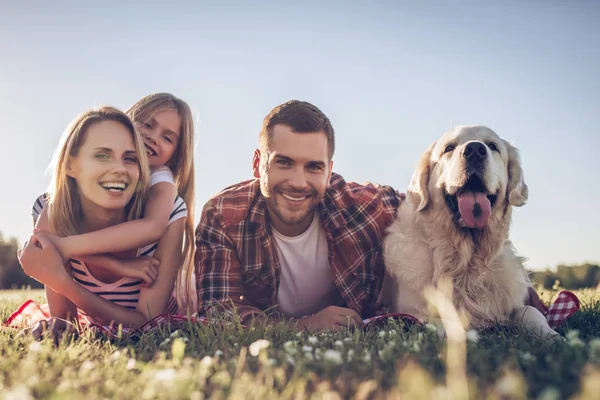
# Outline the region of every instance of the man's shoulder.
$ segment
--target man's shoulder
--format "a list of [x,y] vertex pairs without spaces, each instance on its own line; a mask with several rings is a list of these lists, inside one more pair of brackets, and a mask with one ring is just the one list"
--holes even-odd
[[348,182],[340,175],[334,173],[331,178],[328,193],[331,200],[341,207],[350,207],[354,205],[361,205],[366,202],[379,201],[389,204],[396,208],[403,196],[395,189],[388,185],[374,184],[370,182],[366,182],[361,184],[356,182]]
[[251,213],[257,213],[257,202],[259,202],[261,194],[259,180],[257,179],[252,179],[235,184],[227,187],[215,195],[204,205],[203,214],[209,212],[219,214],[221,219],[228,225],[235,224],[247,219]]

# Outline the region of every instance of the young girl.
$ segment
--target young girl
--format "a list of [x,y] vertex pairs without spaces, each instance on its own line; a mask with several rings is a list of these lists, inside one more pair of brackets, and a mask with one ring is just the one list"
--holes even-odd
[[[146,145],[130,119],[125,113],[111,107],[103,107],[85,112],[76,118],[65,133],[55,156],[52,181],[48,195],[38,198],[33,214],[35,218],[42,209],[47,210],[47,224],[51,232],[64,237],[82,234],[93,234],[128,222],[136,222],[143,212],[142,204],[150,180]],[[170,311],[172,294],[175,281],[182,264],[182,245],[187,212],[184,201],[179,198],[174,204],[168,205],[170,216],[166,230],[148,252],[161,260],[158,276],[151,287],[143,288],[139,279],[125,277],[95,264],[78,259],[64,259],[43,231],[34,234],[18,255],[24,272],[46,285],[49,312],[43,306],[31,309],[31,301],[23,305],[7,322],[11,326],[23,322],[43,322],[42,318],[88,321],[106,326],[116,323],[128,328],[138,328],[154,317]],[[120,257],[136,257],[135,249]],[[184,211],[177,213],[179,207]]]
[[[172,206],[178,195],[183,199],[187,208],[187,217],[185,225],[184,258],[176,283],[176,294],[180,312],[188,314],[195,312],[196,297],[193,275],[194,237],[193,215],[194,197],[194,164],[193,160],[194,138],[194,126],[191,110],[185,102],[168,93],[159,93],[146,96],[130,107],[127,113],[134,122],[144,141],[151,173],[150,187],[142,218],[88,233],[63,237],[49,237],[64,257],[83,259],[86,263],[96,265],[123,276],[141,279],[147,287],[157,279],[160,260],[145,255],[151,250],[150,244],[156,242],[165,232],[169,219],[185,208],[181,207],[171,211]],[[124,260],[102,253],[116,253],[143,246],[137,258],[129,260]],[[119,193],[123,188],[115,183],[108,191]],[[43,213],[37,226],[43,229],[45,218]]]

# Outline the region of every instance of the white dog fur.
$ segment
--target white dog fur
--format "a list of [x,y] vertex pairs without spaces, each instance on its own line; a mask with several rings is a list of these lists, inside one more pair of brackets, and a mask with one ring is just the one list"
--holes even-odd
[[[517,149],[488,128],[481,126],[459,126],[447,132],[427,149],[419,161],[408,189],[407,198],[398,209],[397,218],[388,229],[384,244],[384,254],[387,274],[383,291],[384,302],[389,304],[394,312],[408,313],[423,321],[429,319],[428,308],[424,293],[425,287],[435,287],[444,279],[451,280],[453,288],[453,302],[458,310],[463,310],[474,328],[517,322],[542,338],[557,333],[549,327],[544,316],[536,308],[524,305],[530,283],[520,257],[516,255],[512,244],[508,238],[512,207],[525,205],[528,194]],[[457,206],[457,196],[465,191],[465,185],[489,199],[489,217],[483,227],[469,227]],[[481,153],[476,166],[466,155],[468,145]]]

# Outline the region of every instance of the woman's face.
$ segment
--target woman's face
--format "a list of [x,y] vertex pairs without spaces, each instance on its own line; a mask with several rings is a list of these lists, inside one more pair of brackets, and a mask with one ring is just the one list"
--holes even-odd
[[143,139],[146,146],[148,157],[150,168],[157,168],[166,165],[174,154],[179,142],[181,133],[181,119],[176,110],[170,109],[164,109],[156,112],[149,120],[144,123],[135,123]]
[[67,174],[76,180],[83,209],[85,213],[97,211],[123,211],[135,192],[140,173],[137,155],[131,133],[126,127],[116,121],[102,121],[93,124],[88,129],[78,155],[70,158],[67,167]]

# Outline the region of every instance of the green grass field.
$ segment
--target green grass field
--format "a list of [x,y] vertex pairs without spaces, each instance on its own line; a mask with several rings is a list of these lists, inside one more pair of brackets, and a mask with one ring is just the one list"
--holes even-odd
[[[196,326],[170,332],[166,330],[145,335],[138,340],[111,340],[84,335],[75,341],[65,340],[56,347],[51,340],[35,341],[29,336],[10,330],[0,330],[0,398],[128,398],[150,399],[207,398],[351,398],[364,399],[393,398],[487,398],[491,399],[524,398],[554,399],[569,398],[600,398],[600,296],[593,290],[577,292],[583,308],[559,329],[565,340],[542,342],[515,328],[492,329],[476,334],[468,331],[465,342],[452,342],[439,339],[436,333],[426,328],[407,328],[394,321],[379,328],[331,333],[313,334],[293,331],[281,326],[248,330],[241,327]],[[43,301],[43,292],[0,292],[0,316],[4,321],[26,297]],[[542,299],[549,300],[555,292],[543,292]],[[465,353],[462,346],[466,346],[466,363],[461,364],[460,359]]]

